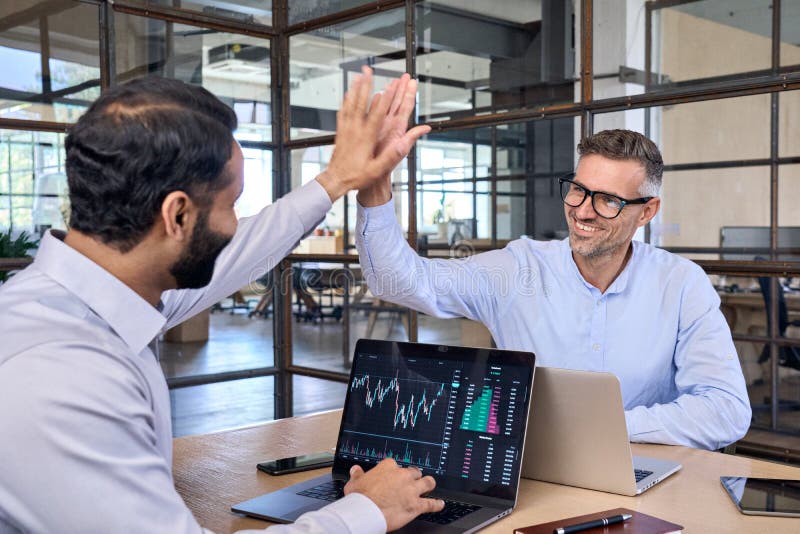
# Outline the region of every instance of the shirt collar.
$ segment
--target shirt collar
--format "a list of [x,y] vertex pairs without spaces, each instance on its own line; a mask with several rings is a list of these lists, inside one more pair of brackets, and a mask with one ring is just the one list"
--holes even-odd
[[166,323],[166,319],[159,311],[117,278],[85,256],[63,242],[64,232],[51,231],[44,234],[33,264],[40,270],[76,296],[106,322],[131,349],[136,354],[142,351],[158,334]]
[[[605,293],[605,295],[621,293],[626,289],[632,266],[641,253],[639,250],[641,243],[633,239],[631,256],[628,261],[623,270],[611,284]],[[599,292],[599,290],[587,281],[580,272],[574,260],[569,242],[569,237],[562,240],[565,253],[565,262],[567,265],[567,269],[571,270],[580,282],[588,289],[593,292]]]

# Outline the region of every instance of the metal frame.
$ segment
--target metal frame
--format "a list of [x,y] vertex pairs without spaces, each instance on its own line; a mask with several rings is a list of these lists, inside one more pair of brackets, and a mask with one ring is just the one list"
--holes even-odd
[[[773,314],[777,316],[777,284],[775,277],[800,274],[800,263],[777,261],[777,241],[778,176],[782,165],[800,162],[800,157],[780,157],[778,151],[779,92],[800,89],[800,66],[780,66],[780,32],[781,0],[772,0],[772,69],[667,86],[653,84],[651,59],[653,14],[657,10],[692,2],[697,0],[658,0],[645,2],[645,94],[594,101],[593,88],[593,0],[580,0],[579,30],[580,34],[580,101],[500,111],[493,109],[487,114],[455,117],[430,124],[436,133],[487,127],[492,129],[492,149],[491,177],[496,175],[497,125],[579,116],[582,136],[591,134],[594,115],[604,113],[751,95],[770,94],[770,157],[761,159],[707,162],[666,166],[671,171],[753,166],[770,166],[770,249],[758,249],[771,255],[771,262],[696,260],[707,273],[772,276]],[[130,0],[75,0],[80,3],[98,6],[100,85],[104,89],[116,83],[114,13],[118,12],[271,40],[272,141],[256,143],[260,149],[273,150],[273,190],[276,198],[291,191],[289,154],[292,150],[332,144],[335,136],[328,135],[307,139],[290,139],[289,74],[289,38],[294,35],[357,19],[392,9],[405,8],[406,70],[415,75],[417,47],[415,24],[417,0],[378,0],[344,11],[290,25],[288,21],[288,0],[273,0],[273,25],[250,24],[178,8],[152,5]],[[295,374],[339,381],[346,380],[346,375],[294,365],[292,358],[292,330],[289,276],[292,262],[314,259],[310,256],[291,255],[276,267],[274,306],[275,366],[256,369],[173,379],[168,381],[170,388],[183,387],[260,376],[275,376],[275,417],[284,417],[292,414],[292,378]],[[416,180],[416,151],[412,151],[408,163],[409,212],[409,242],[416,248],[416,188],[424,183]],[[777,358],[779,346],[797,343],[778,336],[777,326],[775,320],[767,336],[733,336],[738,341],[770,342],[772,358],[772,389],[777,392]],[[70,124],[0,118],[0,129],[65,132]],[[672,247],[667,250],[682,253],[722,253],[721,247]],[[772,395],[770,429],[778,429],[777,395]],[[321,259],[349,264],[358,262],[354,255],[333,255]],[[496,218],[497,194],[496,179],[489,177],[491,187],[493,222]],[[416,312],[411,317],[411,340],[416,339],[418,327]],[[492,227],[492,248],[500,245],[494,221]],[[342,348],[346,355],[350,349],[346,340]],[[473,176],[473,194],[479,178]]]

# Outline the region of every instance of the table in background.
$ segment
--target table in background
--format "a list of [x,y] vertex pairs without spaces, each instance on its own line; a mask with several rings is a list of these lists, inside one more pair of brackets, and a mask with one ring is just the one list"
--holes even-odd
[[[686,533],[800,532],[800,519],[742,515],[734,506],[719,482],[719,477],[725,475],[800,479],[800,469],[780,464],[682,447],[633,444],[634,454],[660,457],[680,461],[684,469],[636,498],[523,479],[516,509],[511,515],[480,532],[509,534],[515,528],[624,506],[684,525]],[[279,420],[244,429],[174,439],[174,476],[177,489],[201,524],[219,534],[224,534],[247,528],[265,528],[268,523],[230,513],[231,505],[321,474],[323,470],[274,477],[257,471],[256,462],[326,450],[334,447],[342,411],[337,410],[309,416]]]

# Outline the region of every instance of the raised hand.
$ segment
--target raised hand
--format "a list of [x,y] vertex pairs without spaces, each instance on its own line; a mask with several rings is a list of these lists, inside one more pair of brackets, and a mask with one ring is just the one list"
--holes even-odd
[[324,186],[333,202],[349,190],[367,188],[379,181],[385,181],[386,177],[408,153],[418,138],[430,131],[429,126],[419,126],[407,130],[407,120],[414,106],[416,85],[406,74],[391,83],[386,92],[377,94],[370,100],[372,85],[372,70],[363,66],[361,76],[353,82],[337,115],[337,130],[334,152],[327,169],[316,178]]
[[350,479],[344,489],[345,494],[356,492],[365,495],[375,503],[384,515],[387,525],[387,531],[397,530],[421,514],[440,511],[444,508],[444,502],[438,499],[425,498],[421,496],[433,490],[436,483],[431,476],[422,476],[422,472],[415,467],[401,468],[392,458],[386,458],[365,474],[361,467],[353,466],[350,471]]

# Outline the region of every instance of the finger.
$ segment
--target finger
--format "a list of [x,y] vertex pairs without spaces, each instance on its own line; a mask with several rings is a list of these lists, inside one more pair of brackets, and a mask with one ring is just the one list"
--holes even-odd
[[384,95],[378,92],[373,98],[367,119],[367,129],[374,129],[376,135],[378,130],[387,118],[386,116],[390,101],[391,100]]
[[340,111],[341,115],[347,115],[351,113],[356,103],[356,96],[362,81],[362,76],[357,75],[352,82],[347,92],[345,93]]
[[415,481],[414,480],[415,488],[420,496],[428,493],[432,491],[436,486],[436,482],[432,476],[425,476]]
[[401,98],[399,108],[397,111],[397,115],[407,121],[413,111],[416,104],[417,84],[417,80],[410,80],[406,85],[405,90]]
[[395,141],[395,147],[394,148],[397,154],[401,155],[401,157],[405,157],[418,139],[427,134],[431,131],[431,127],[426,125],[419,125],[409,130],[399,139]]
[[397,79],[397,88],[389,113],[393,115],[397,114],[403,103],[405,95],[408,90],[410,76],[405,72],[398,81]]
[[367,112],[369,102],[369,98],[372,91],[372,69],[366,66],[362,66],[362,79],[357,92],[355,111],[360,114],[366,114]]
[[377,174],[383,175],[393,170],[398,163],[406,156],[415,142],[422,136],[431,131],[430,126],[424,125],[413,127],[400,138],[386,146],[376,157],[373,161],[374,168],[377,168]]
[[397,79],[391,81],[384,89],[383,93],[387,97],[389,101],[393,103],[396,96],[399,85]]
[[419,500],[419,504],[420,514],[425,513],[430,513],[439,512],[443,510],[445,505],[444,501],[440,499],[423,498]]
[[350,469],[349,473],[350,475],[351,480],[357,479],[358,478],[364,474],[364,472],[362,468],[358,465],[353,465]]
[[418,468],[413,466],[410,466],[406,468],[409,473],[411,476],[412,480],[418,480],[422,478],[423,476],[422,470]]

